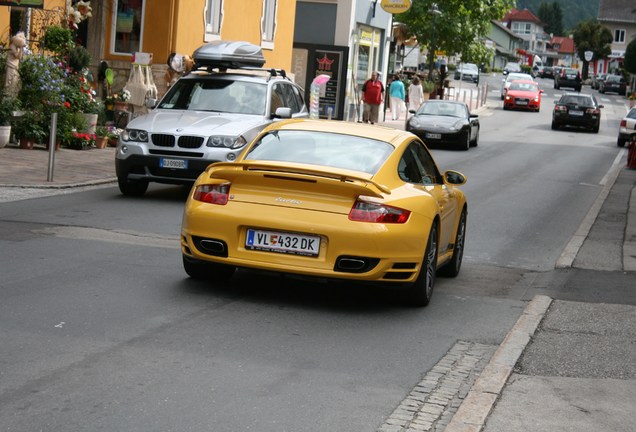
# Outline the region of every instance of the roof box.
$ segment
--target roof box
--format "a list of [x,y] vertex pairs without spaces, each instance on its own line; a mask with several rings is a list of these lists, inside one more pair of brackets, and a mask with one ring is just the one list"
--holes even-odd
[[265,62],[261,47],[247,42],[239,41],[213,41],[202,46],[195,50],[193,54],[193,58],[195,62],[196,68],[203,67],[209,67],[225,69],[230,68],[256,67],[259,68],[263,66]]

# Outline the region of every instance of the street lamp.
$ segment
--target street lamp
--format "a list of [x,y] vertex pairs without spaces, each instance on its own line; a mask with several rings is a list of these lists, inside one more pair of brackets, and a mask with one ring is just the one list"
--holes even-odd
[[433,72],[435,55],[435,22],[436,16],[443,14],[438,8],[437,3],[432,3],[431,7],[428,12],[432,17],[432,30],[431,43],[429,55],[430,56],[429,63],[429,72],[428,79],[432,81],[432,76]]

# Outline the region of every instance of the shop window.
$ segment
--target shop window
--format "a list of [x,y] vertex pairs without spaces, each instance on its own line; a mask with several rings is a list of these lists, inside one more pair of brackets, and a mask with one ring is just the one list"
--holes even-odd
[[114,53],[121,54],[131,54],[138,51],[142,51],[142,41],[144,14],[144,8],[145,4],[144,0],[114,0],[116,3],[113,13],[114,33],[114,42],[113,40]]
[[263,0],[263,11],[261,21],[261,44],[263,48],[273,49],[274,45],[274,39],[276,24],[277,0]]
[[223,12],[224,0],[206,0],[205,17],[205,33],[204,40],[207,42],[220,39],[221,27]]

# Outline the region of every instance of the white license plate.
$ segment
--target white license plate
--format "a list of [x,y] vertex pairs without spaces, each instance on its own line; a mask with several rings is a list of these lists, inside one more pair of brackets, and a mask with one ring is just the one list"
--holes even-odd
[[569,111],[570,115],[577,116],[581,116],[583,115],[583,111],[573,110]]
[[441,139],[441,134],[435,133],[426,133],[425,137],[431,139]]
[[187,169],[188,164],[188,160],[178,159],[173,159],[161,158],[160,161],[160,167],[164,168],[181,169]]
[[320,237],[280,232],[276,232],[261,230],[248,229],[247,233],[245,246],[249,249],[308,256],[316,256],[319,254],[320,242]]
[[516,104],[519,105],[526,105],[529,103],[526,101],[517,101]]

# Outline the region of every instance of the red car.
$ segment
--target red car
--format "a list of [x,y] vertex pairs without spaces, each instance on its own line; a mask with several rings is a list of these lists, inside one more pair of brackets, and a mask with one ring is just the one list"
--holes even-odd
[[541,95],[543,92],[536,82],[527,80],[513,80],[504,97],[504,110],[513,109],[521,109],[539,112],[541,104]]

